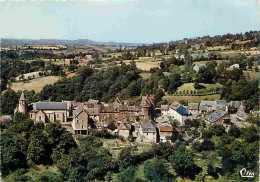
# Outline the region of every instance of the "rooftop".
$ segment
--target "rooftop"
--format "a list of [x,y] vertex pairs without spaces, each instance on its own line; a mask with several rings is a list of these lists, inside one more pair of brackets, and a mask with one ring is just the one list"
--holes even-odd
[[156,129],[154,125],[149,121],[147,121],[143,123],[142,129],[143,133],[156,133]]
[[188,106],[189,110],[198,110],[199,108],[199,104],[197,103],[188,103]]
[[35,103],[33,106],[33,109],[36,110],[67,110],[67,103],[65,102],[37,102],[39,103]]
[[175,110],[178,112],[178,113],[184,116],[185,115],[189,115],[189,113],[188,109],[181,105]]
[[173,128],[169,126],[170,127],[159,127],[160,132],[172,132],[173,130]]
[[218,110],[217,110],[211,114],[204,119],[212,123],[217,121],[221,118],[226,114],[226,111]]

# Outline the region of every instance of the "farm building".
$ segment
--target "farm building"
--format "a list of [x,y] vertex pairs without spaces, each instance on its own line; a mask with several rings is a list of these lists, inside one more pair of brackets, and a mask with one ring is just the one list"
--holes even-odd
[[169,110],[169,115],[175,119],[180,122],[181,125],[184,125],[184,122],[187,118],[188,120],[188,117],[190,114],[189,110],[185,107],[176,102],[174,102],[174,103],[170,105]]
[[209,116],[205,117],[205,120],[211,123],[214,123],[218,121],[222,118],[224,117],[227,112],[222,110],[216,110],[216,111],[210,114]]
[[38,72],[34,72],[23,74],[22,74],[14,79],[17,81],[20,81],[32,79],[37,78],[44,76],[45,76],[46,73],[43,71],[36,71]]

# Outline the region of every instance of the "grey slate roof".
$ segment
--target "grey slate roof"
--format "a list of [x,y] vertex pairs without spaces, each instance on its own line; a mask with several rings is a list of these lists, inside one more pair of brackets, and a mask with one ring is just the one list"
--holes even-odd
[[201,101],[200,106],[211,106],[216,105],[216,102],[214,101]]
[[80,106],[75,110],[73,111],[73,115],[76,116],[82,112],[83,110],[82,106]]
[[226,112],[221,110],[217,110],[211,114],[204,119],[206,120],[213,123],[214,122],[218,121],[219,119],[223,117],[226,113]]
[[229,105],[237,109],[242,105],[242,101],[231,101]]
[[161,110],[164,111],[168,111],[169,109],[169,105],[161,105]]
[[199,106],[199,110],[202,111],[207,111],[207,106]]
[[65,102],[37,102],[39,103],[35,103],[33,106],[33,109],[36,110],[67,110],[67,103]]
[[156,129],[154,125],[149,121],[145,121],[143,124],[142,129],[143,133],[156,133]]
[[26,100],[26,97],[23,91],[20,98],[20,100]]
[[222,106],[226,106],[227,104],[226,100],[217,100],[216,103],[217,106],[221,105]]
[[197,103],[188,103],[188,106],[189,110],[199,110],[199,104]]

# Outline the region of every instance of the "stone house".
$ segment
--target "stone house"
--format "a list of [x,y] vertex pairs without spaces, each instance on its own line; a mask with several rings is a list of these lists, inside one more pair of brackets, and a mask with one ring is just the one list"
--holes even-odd
[[169,114],[169,105],[161,105],[161,109],[160,107],[161,111],[161,115],[168,116]]
[[199,104],[197,103],[188,103],[188,109],[192,115],[196,115],[200,113],[199,110]]
[[157,134],[156,127],[151,123],[153,122],[149,120],[145,120],[142,124],[141,128],[140,129],[140,138],[141,142],[148,143],[156,143],[157,141]]
[[118,135],[124,137],[126,140],[131,134],[131,124],[125,123],[121,123],[119,127],[118,128]]
[[89,119],[88,113],[84,110],[82,106],[80,106],[75,110],[73,112],[73,119],[72,124],[73,132],[74,134],[78,134],[87,135],[88,133],[88,117]]
[[171,104],[169,108],[170,108],[169,111],[169,115],[175,119],[179,122],[180,122],[181,126],[182,125],[186,124],[183,122],[190,117],[187,117],[191,115],[190,114],[189,110],[185,107],[176,102],[175,102]]
[[158,128],[160,129],[159,130],[160,142],[164,142],[162,143],[169,141],[171,140],[169,140],[172,135],[173,128],[170,126],[162,126]]

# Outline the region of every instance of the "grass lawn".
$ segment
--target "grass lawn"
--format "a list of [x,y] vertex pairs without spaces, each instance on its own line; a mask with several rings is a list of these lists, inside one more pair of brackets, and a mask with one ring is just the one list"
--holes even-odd
[[205,64],[211,61],[195,61],[197,62],[193,62],[193,64]]
[[[184,83],[184,84],[179,87],[178,86],[178,91],[189,90],[195,91],[193,90],[195,90],[193,86],[195,84],[193,83]],[[200,85],[202,85],[206,87],[206,89],[215,88],[221,88],[222,86],[223,85],[216,83],[218,84],[208,84],[200,83]]]
[[249,75],[251,80],[260,80],[260,72],[248,71],[243,71],[244,74],[247,78],[248,73]]
[[21,90],[29,90],[27,91],[34,90],[36,92],[40,92],[44,86],[51,84],[53,84],[59,80],[60,78],[61,77],[53,76],[45,76],[47,77],[43,77],[35,79],[34,79],[28,82],[18,82],[12,83],[11,89],[17,92],[17,91]]
[[140,72],[140,76],[144,79],[147,79],[151,77],[151,73],[143,72],[141,74]]
[[202,100],[216,100],[220,99],[220,94],[212,94],[214,95],[198,96],[165,96],[162,98],[166,100],[170,103],[174,102],[175,101],[179,102],[179,101],[183,100],[187,100],[189,102],[193,102],[198,103]]
[[[134,60],[138,69],[146,71],[150,71],[151,68],[159,68],[160,62],[160,61],[155,62],[151,61],[146,61]],[[127,64],[130,64],[133,60],[127,60],[122,61]]]

